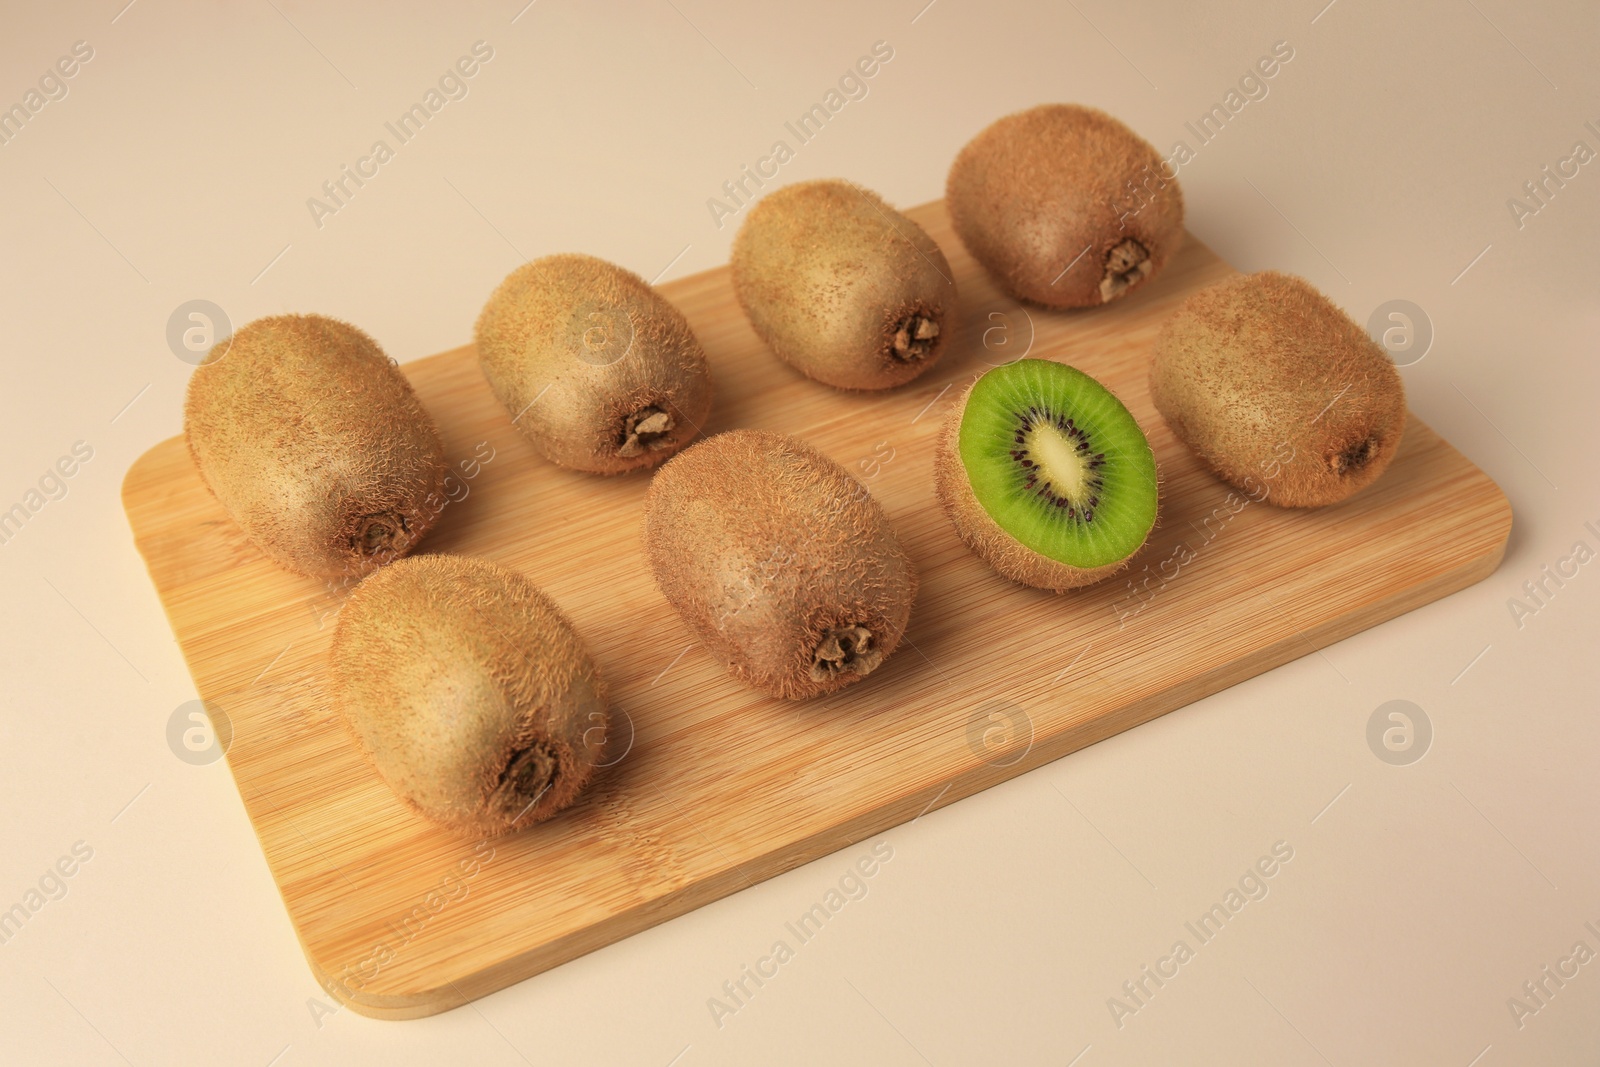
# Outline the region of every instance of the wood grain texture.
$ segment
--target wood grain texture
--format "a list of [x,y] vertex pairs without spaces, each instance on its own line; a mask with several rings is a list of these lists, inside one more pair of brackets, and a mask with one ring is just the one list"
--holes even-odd
[[[1233,271],[1192,238],[1157,280],[1110,308],[1064,314],[1024,308],[999,295],[953,235],[941,202],[908,212],[942,245],[957,279],[963,324],[943,363],[922,380],[884,394],[843,394],[801,377],[762,348],[738,308],[724,267],[661,288],[686,315],[710,357],[718,393],[706,433],[749,426],[799,434],[863,479],[887,510],[924,580],[904,644],[866,682],[804,705],[773,702],[739,686],[699,648],[651,583],[638,540],[647,475],[601,478],[561,470],[537,457],[490,394],[469,345],[403,367],[440,427],[461,481],[423,551],[481,554],[522,571],[557,600],[588,644],[615,694],[612,764],[577,805],[551,822],[487,843],[460,840],[409,812],[362,759],[327,700],[324,663],[341,591],[278,569],[247,541],[201,484],[179,437],[156,445],[130,468],[122,493],[133,530],[202,698],[226,712],[234,728],[228,762],[313,971],[333,994],[369,1016],[415,1018],[461,1004],[1110,736],[1484,578],[1499,564],[1512,519],[1506,498],[1489,478],[1414,417],[1392,469],[1352,501],[1316,512],[1240,502],[1177,443],[1150,405],[1146,373],[1156,329],[1178,300]],[[1163,474],[1162,521],[1128,576],[1060,597],[999,579],[962,546],[933,501],[932,445],[947,408],[976,371],[1025,353],[1070,362],[1112,387],[1147,430]]]

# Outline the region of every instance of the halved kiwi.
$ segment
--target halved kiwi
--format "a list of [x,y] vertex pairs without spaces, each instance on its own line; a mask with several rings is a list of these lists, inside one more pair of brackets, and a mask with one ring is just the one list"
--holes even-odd
[[1158,503],[1157,468],[1147,439],[1129,411],[1110,391],[1081,370],[1048,360],[1022,359],[987,371],[970,386],[947,420],[936,463],[936,483],[941,502],[962,540],[1000,574],[1022,584],[1059,591],[1089,584],[1119,571],[1146,540],[1156,520]]

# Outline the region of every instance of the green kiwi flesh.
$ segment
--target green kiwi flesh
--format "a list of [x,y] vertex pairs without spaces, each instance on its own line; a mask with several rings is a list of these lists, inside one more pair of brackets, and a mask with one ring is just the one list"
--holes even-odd
[[1089,584],[1119,570],[1144,543],[1156,521],[1158,506],[1157,468],[1147,439],[1126,407],[1100,383],[1073,367],[1047,360],[1023,359],[988,370],[974,382],[948,417],[936,465],[936,483],[941,501],[962,539],[1002,575],[1027,585],[1058,590]]

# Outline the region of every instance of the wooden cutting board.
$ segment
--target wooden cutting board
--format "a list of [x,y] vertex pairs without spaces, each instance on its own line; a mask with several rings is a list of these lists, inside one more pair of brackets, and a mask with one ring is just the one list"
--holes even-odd
[[[775,702],[740,687],[704,653],[653,586],[638,545],[647,475],[600,478],[561,470],[537,457],[488,390],[470,345],[403,366],[459,463],[454,496],[422,550],[482,555],[522,571],[560,603],[590,647],[616,698],[608,768],[577,805],[552,821],[491,842],[461,841],[408,811],[362,759],[327,701],[324,662],[342,591],[280,570],[249,544],[200,482],[179,436],[153,447],[129,470],[122,493],[132,528],[202,698],[227,714],[233,733],[227,760],[296,930],[319,982],[362,1014],[418,1018],[461,1004],[1079,749],[1485,578],[1499,564],[1512,520],[1505,496],[1485,474],[1413,416],[1392,469],[1355,499],[1321,511],[1287,511],[1232,495],[1176,441],[1151,406],[1145,375],[1158,326],[1184,296],[1234,272],[1193,237],[1157,280],[1109,308],[1068,314],[1022,308],[1000,295],[955,238],[941,202],[909,212],[946,251],[959,288],[963,325],[941,364],[914,384],[883,394],[843,394],[804,378],[773,357],[750,331],[723,267],[663,285],[707,349],[719,393],[706,433],[747,426],[788,432],[809,440],[861,478],[885,507],[923,579],[903,646],[864,683],[804,705]],[[978,371],[1024,354],[1070,362],[1112,387],[1148,432],[1163,474],[1162,522],[1129,576],[1060,597],[1002,581],[963,547],[936,506],[931,478],[934,435],[961,387]]]

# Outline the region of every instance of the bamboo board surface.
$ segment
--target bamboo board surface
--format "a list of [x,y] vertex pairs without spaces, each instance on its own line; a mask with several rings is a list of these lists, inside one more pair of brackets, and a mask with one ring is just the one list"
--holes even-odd
[[[1145,373],[1158,326],[1183,297],[1234,272],[1192,237],[1159,278],[1111,307],[1073,314],[1024,309],[998,293],[954,236],[940,201],[909,211],[946,252],[959,290],[962,326],[941,363],[920,380],[884,394],[843,394],[802,377],[767,352],[746,323],[723,267],[660,287],[686,315],[709,355],[718,395],[705,433],[752,426],[802,435],[862,479],[886,509],[923,579],[905,642],[867,681],[807,704],[780,704],[740,687],[697,645],[652,584],[638,542],[646,475],[603,478],[561,470],[537,457],[490,393],[470,345],[403,366],[439,425],[460,481],[423,551],[483,555],[522,571],[562,606],[590,648],[615,697],[607,768],[576,806],[549,822],[488,843],[458,839],[407,810],[362,759],[325,695],[324,661],[343,590],[280,570],[255,549],[202,486],[179,436],[153,447],[130,468],[122,492],[132,528],[201,696],[232,722],[228,762],[306,955],[323,986],[362,1014],[415,1018],[459,1005],[1086,746],[1482,579],[1498,565],[1511,526],[1509,504],[1494,482],[1413,416],[1391,470],[1350,502],[1313,512],[1242,502],[1176,442],[1150,403]],[[1162,521],[1128,576],[1059,597],[998,578],[962,546],[933,499],[932,445],[946,411],[973,374],[1025,353],[1072,363],[1112,387],[1147,431],[1163,474]]]

